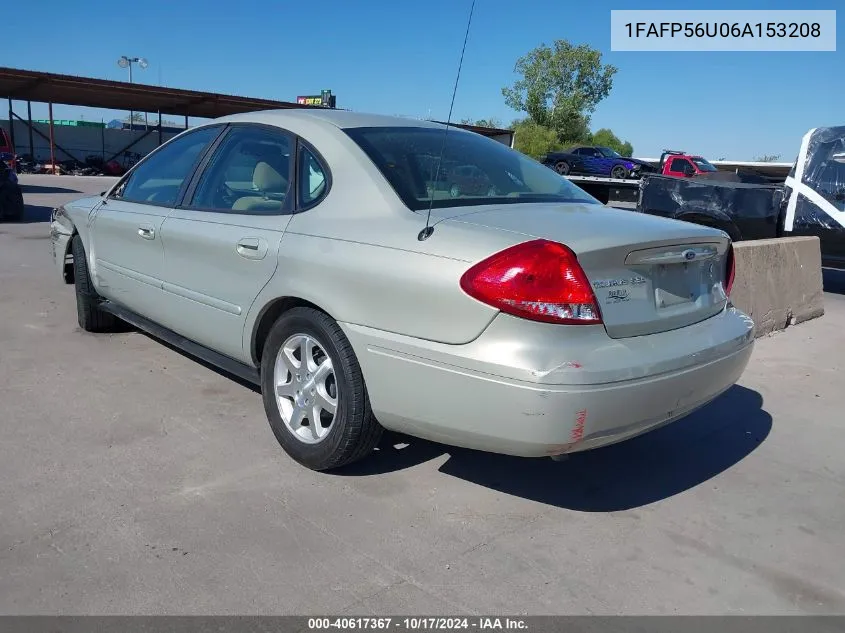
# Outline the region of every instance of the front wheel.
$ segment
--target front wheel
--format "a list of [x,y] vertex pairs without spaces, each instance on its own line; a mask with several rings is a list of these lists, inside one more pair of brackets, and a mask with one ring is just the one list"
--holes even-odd
[[613,167],[611,171],[611,177],[618,179],[624,179],[628,177],[629,173],[626,167],[622,165],[618,165]]
[[361,369],[350,343],[336,322],[324,313],[311,308],[299,307],[284,313],[271,329],[263,350],[261,368],[262,395],[266,414],[275,437],[285,451],[298,463],[317,471],[333,469],[358,460],[369,454],[379,441],[383,429],[372,414]]
[[565,161],[560,161],[555,164],[555,171],[559,174],[564,176],[569,174],[571,170],[569,163]]
[[78,324],[86,332],[107,332],[115,328],[118,320],[112,314],[104,311],[99,307],[100,299],[94,287],[92,282],[84,248],[81,238],[77,234],[72,237],[71,244],[71,250],[73,258],[73,270],[78,318]]

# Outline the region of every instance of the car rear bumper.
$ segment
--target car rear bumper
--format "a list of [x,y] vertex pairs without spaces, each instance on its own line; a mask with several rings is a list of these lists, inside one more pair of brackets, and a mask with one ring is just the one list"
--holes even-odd
[[[359,326],[342,324],[359,358],[375,415],[386,428],[443,443],[506,454],[530,457],[581,451],[619,442],[672,422],[713,400],[736,382],[745,369],[753,349],[753,323],[740,312],[732,308],[717,316],[680,330],[614,342],[602,333],[610,352],[593,347],[593,353],[575,361],[570,353],[560,357],[561,348],[550,352],[558,355],[559,366],[548,370],[547,359],[539,348],[527,353],[535,358],[534,368],[524,367],[525,348],[534,345],[531,335],[519,340],[500,336],[509,329],[490,327],[475,343],[451,347],[451,357],[445,357],[441,346],[421,341],[415,347],[406,339]],[[583,341],[562,341],[560,346],[581,355]],[[481,346],[504,359],[478,362]],[[568,333],[555,325],[558,338]],[[510,372],[503,370],[503,361],[510,364]],[[687,345],[676,344],[685,338]]]

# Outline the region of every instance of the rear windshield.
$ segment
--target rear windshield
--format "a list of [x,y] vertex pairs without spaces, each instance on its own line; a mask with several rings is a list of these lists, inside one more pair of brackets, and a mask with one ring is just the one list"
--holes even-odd
[[475,133],[450,128],[444,142],[444,128],[402,127],[349,128],[344,130],[365,152],[385,177],[405,204],[414,211],[459,206],[536,202],[572,202],[600,204],[597,200],[549,168],[503,144]]

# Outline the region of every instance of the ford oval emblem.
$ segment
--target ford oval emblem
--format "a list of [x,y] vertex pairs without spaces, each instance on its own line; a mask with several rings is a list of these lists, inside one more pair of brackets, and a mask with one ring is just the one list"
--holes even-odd
[[696,257],[696,253],[692,250],[688,250],[683,253],[684,258],[689,261],[694,259]]

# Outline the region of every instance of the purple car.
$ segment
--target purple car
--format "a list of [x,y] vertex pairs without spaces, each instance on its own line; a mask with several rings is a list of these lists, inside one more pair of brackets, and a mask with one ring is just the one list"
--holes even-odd
[[577,174],[596,176],[605,176],[622,179],[633,177],[638,179],[642,173],[653,172],[655,168],[648,163],[631,158],[623,157],[616,151],[608,147],[586,146],[578,146],[565,151],[548,153],[541,162],[562,175]]

